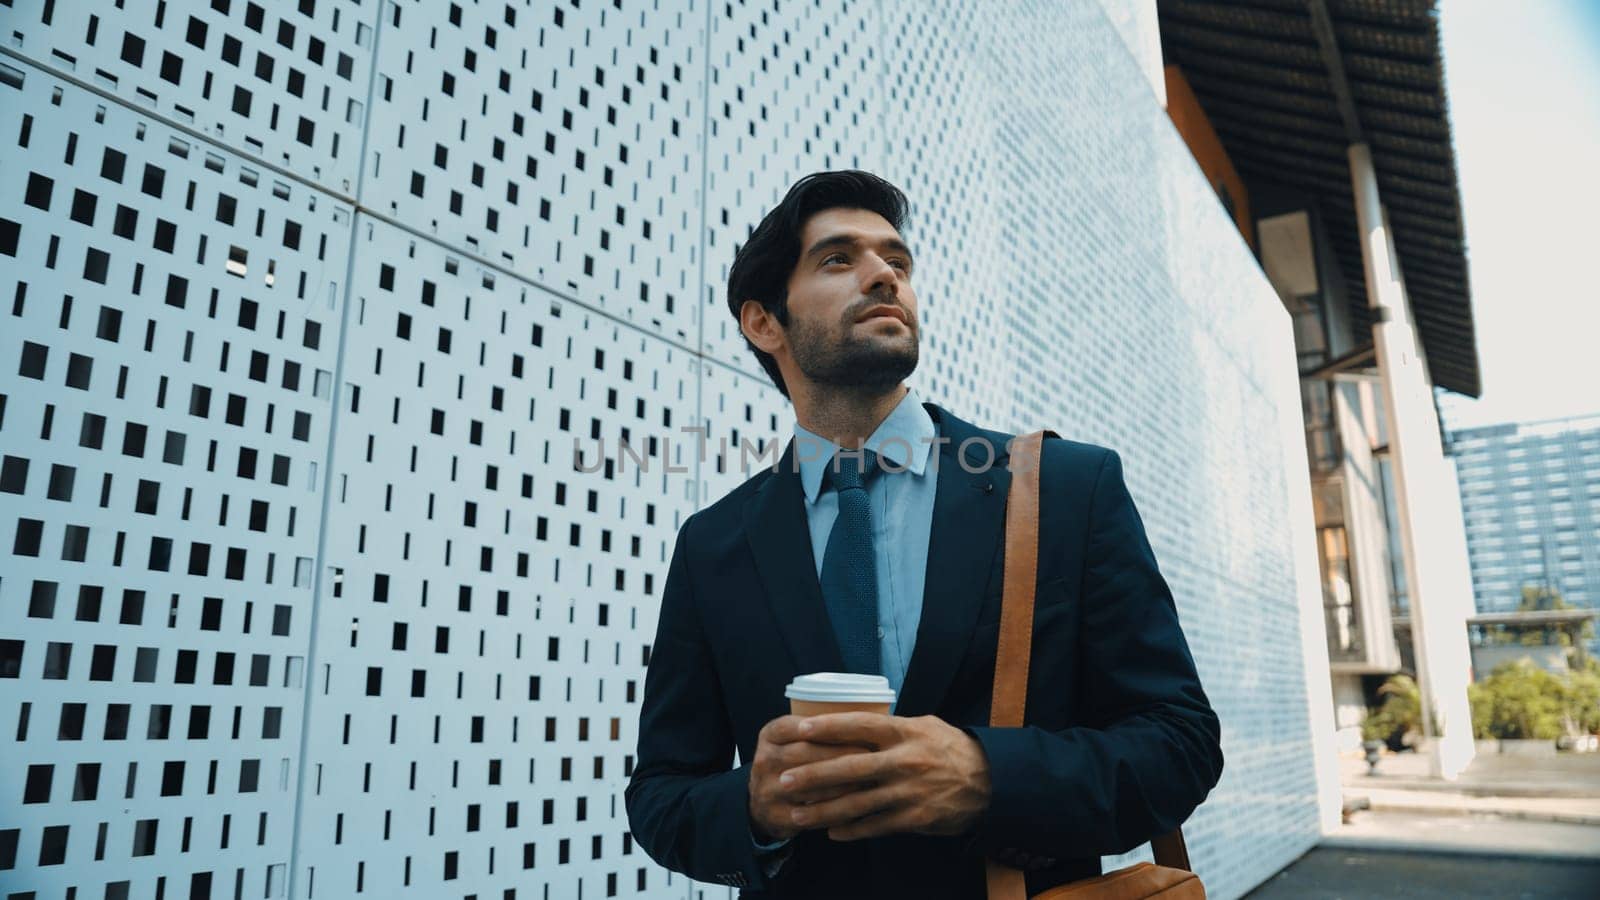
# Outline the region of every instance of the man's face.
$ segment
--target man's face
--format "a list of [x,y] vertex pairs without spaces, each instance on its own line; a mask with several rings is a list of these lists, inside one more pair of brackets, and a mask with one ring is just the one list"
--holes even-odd
[[800,257],[787,283],[789,321],[785,331],[789,350],[796,367],[811,383],[886,391],[910,376],[917,366],[919,331],[916,296],[911,285],[912,256],[896,230],[882,216],[866,210],[838,208],[815,213],[803,226]]

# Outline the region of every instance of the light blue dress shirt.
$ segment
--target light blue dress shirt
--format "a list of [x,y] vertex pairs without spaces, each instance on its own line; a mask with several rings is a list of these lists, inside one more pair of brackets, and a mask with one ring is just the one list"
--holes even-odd
[[[937,434],[936,425],[911,390],[865,441],[865,447],[885,459],[885,469],[868,484],[878,595],[878,636],[882,672],[898,697],[913,649],[920,620],[938,466],[928,464]],[[833,489],[822,490],[824,475],[840,446],[795,424],[796,453],[817,574],[820,580],[825,548],[838,514],[838,495]]]
[[[930,461],[938,434],[937,427],[913,390],[909,391],[863,444],[884,459],[884,470],[868,484],[878,591],[878,632],[881,672],[889,681],[898,701],[920,624],[938,466]],[[795,447],[816,571],[820,580],[824,551],[838,514],[837,493],[822,490],[823,474],[841,447],[796,423]],[[788,854],[766,860],[764,868],[769,877],[776,875]],[[789,840],[756,845],[759,850],[770,853],[786,846]]]

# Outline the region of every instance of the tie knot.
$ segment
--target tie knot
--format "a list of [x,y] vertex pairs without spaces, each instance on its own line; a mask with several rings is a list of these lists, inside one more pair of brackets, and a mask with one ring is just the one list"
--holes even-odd
[[855,451],[840,448],[825,469],[824,480],[829,482],[839,491],[855,488],[863,488],[881,469],[881,460],[874,451],[867,449]]

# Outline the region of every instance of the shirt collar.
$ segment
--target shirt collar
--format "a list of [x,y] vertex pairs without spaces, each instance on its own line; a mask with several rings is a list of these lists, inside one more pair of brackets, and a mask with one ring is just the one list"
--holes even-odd
[[[936,426],[914,390],[908,388],[905,396],[865,441],[865,448],[872,450],[891,464],[892,468],[885,469],[885,474],[907,471],[919,477],[925,471],[931,448],[938,435]],[[808,503],[814,503],[817,499],[825,470],[839,449],[839,445],[806,429],[797,422],[794,429],[795,450],[803,490]]]

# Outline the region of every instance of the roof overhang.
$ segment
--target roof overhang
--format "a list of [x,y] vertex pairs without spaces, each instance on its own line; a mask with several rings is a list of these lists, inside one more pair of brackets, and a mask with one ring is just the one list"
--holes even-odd
[[1164,60],[1180,68],[1245,183],[1284,185],[1314,199],[1346,286],[1353,328],[1371,326],[1347,147],[1361,140],[1368,145],[1433,384],[1475,398],[1481,387],[1454,151],[1443,80],[1435,0],[1158,0]]

